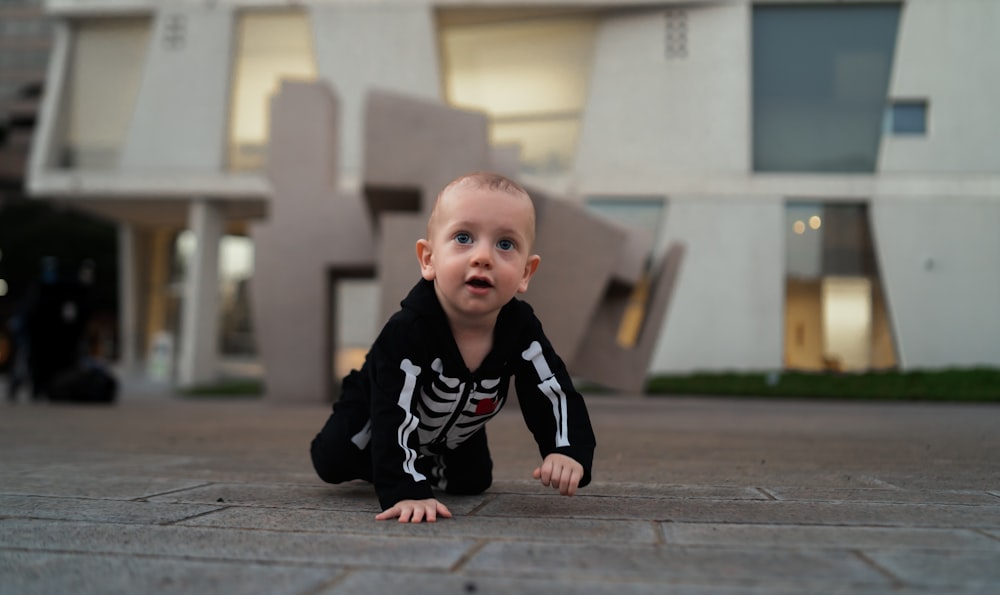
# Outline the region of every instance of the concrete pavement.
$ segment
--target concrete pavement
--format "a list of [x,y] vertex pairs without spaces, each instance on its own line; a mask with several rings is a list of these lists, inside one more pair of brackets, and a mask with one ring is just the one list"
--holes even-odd
[[572,499],[558,496],[529,479],[539,456],[514,404],[488,427],[497,482],[479,497],[442,497],[456,518],[418,525],[373,521],[378,505],[369,485],[326,486],[313,475],[307,445],[328,414],[328,406],[273,405],[259,400],[200,400],[125,397],[115,407],[24,404],[0,407],[0,593],[601,593],[1000,593],[1000,406],[776,401],[749,399],[588,397],[598,442],[594,484]]

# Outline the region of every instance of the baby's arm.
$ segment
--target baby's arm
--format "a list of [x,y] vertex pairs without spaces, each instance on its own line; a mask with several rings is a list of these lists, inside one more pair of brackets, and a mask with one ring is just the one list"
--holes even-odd
[[433,498],[421,500],[403,500],[398,502],[393,506],[385,510],[376,516],[376,520],[386,520],[398,517],[399,522],[406,523],[406,522],[419,523],[424,519],[428,522],[436,522],[438,514],[444,518],[451,518],[452,515],[446,506]]
[[542,484],[559,490],[560,494],[568,496],[574,495],[584,474],[583,466],[571,457],[557,453],[553,453],[546,456],[541,466],[534,470],[533,477],[540,480]]

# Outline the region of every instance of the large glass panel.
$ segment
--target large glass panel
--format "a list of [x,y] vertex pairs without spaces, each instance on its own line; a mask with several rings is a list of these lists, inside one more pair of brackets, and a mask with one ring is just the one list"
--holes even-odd
[[111,169],[117,166],[121,149],[131,122],[150,36],[150,25],[148,19],[102,19],[79,22],[74,29],[74,42],[71,54],[67,88],[66,138],[60,165],[67,168],[84,169]]
[[874,253],[866,204],[789,203],[786,208],[785,364],[788,368],[808,370],[861,370],[894,367],[896,360],[888,314]]
[[520,145],[521,164],[525,173],[553,173],[567,170],[574,156],[581,114],[585,103],[597,24],[593,17],[532,19],[503,22],[442,24],[440,33],[447,101],[453,106],[484,111],[491,119],[491,142]]
[[273,12],[247,12],[239,15],[230,122],[228,165],[231,170],[253,170],[262,168],[265,163],[269,129],[270,98],[277,92],[282,79],[314,80],[317,76],[311,32],[307,15],[300,10]]
[[891,69],[900,8],[898,4],[866,4],[808,5],[756,5],[753,10],[753,160],[755,171],[819,172],[874,172]]

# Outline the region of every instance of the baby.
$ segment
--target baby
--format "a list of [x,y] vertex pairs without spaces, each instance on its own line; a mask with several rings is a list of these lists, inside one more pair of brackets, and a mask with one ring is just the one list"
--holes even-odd
[[595,439],[584,400],[574,387],[562,361],[552,348],[530,306],[514,297],[526,291],[541,259],[532,252],[535,233],[535,212],[531,198],[520,185],[498,174],[477,172],[461,176],[447,185],[438,196],[427,225],[427,237],[415,243],[422,277],[381,331],[360,370],[353,370],[344,380],[342,393],[325,425],[310,445],[312,460],[319,477],[332,484],[360,478],[373,482],[383,511],[375,518],[417,523],[452,516],[447,507],[433,497],[433,488],[454,494],[480,494],[492,484],[492,464],[484,425],[504,407],[512,375],[523,416],[544,460],[533,472],[534,478],[568,496],[590,482]]

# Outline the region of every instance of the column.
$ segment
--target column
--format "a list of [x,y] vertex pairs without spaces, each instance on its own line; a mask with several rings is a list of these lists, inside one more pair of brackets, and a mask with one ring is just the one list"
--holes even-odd
[[188,386],[211,381],[216,377],[218,358],[219,292],[219,246],[223,231],[223,219],[219,208],[206,199],[195,199],[189,208],[188,227],[195,236],[195,247],[186,274],[181,312],[181,330],[177,381],[180,386]]
[[118,320],[119,340],[119,364],[123,373],[130,375],[137,368],[139,347],[138,326],[138,303],[140,298],[138,294],[137,255],[137,241],[134,226],[122,222],[118,226],[118,260],[119,276],[118,280],[119,302]]

